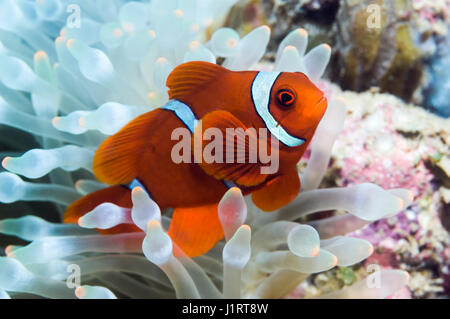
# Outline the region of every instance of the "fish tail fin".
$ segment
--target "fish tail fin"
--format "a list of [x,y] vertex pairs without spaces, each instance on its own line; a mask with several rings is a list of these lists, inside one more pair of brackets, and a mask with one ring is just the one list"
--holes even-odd
[[[78,219],[94,209],[96,207],[101,204],[106,202],[115,204],[121,207],[128,208],[132,208],[131,192],[127,187],[120,185],[115,185],[90,193],[74,202],[69,206],[67,208],[63,217],[64,223],[78,223]],[[120,233],[141,231],[137,226],[130,224],[121,224],[109,229],[103,230],[96,229],[103,234],[111,234]]]
[[[197,207],[177,208],[174,210],[172,219],[168,233],[171,238],[184,253],[190,257],[197,257],[207,252],[214,247],[216,243],[222,239],[224,235],[223,230],[218,215],[218,203]],[[177,255],[176,249],[174,252]]]

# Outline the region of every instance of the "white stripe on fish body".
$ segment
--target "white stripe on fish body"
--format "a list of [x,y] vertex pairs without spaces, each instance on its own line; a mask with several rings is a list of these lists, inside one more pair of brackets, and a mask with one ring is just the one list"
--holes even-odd
[[[162,107],[162,109],[166,109],[174,112],[177,117],[187,126],[189,130],[193,133],[195,127],[198,121],[189,106],[177,100],[170,100],[167,104]],[[136,187],[141,187],[148,195],[151,199],[151,197],[149,192],[136,177],[132,182],[124,186],[131,190]]]
[[198,120],[196,118],[194,114],[189,106],[175,99],[171,100],[166,104],[161,108],[173,111],[177,116],[188,128],[193,134],[194,130],[194,129],[197,124]]
[[269,111],[269,105],[272,88],[276,80],[281,73],[282,72],[258,72],[252,84],[251,93],[255,108],[258,114],[263,120],[268,130],[280,141],[284,144],[290,147],[295,147],[303,144],[305,140],[291,135],[280,125],[277,122]]

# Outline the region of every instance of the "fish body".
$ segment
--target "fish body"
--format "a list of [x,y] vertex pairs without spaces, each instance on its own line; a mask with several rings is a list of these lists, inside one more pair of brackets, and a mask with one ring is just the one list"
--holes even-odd
[[[171,224],[168,233],[181,249],[190,256],[197,256],[209,250],[224,236],[217,214],[217,206],[224,193],[232,186],[238,186],[245,195],[251,193],[254,203],[264,211],[272,211],[285,205],[298,195],[300,184],[296,165],[305,151],[327,107],[327,103],[322,92],[302,73],[245,71],[233,72],[214,64],[203,62],[189,62],[176,67],[169,76],[167,82],[170,100],[167,105],[139,116],[101,144],[94,157],[93,166],[94,173],[100,181],[114,186],[89,194],[68,207],[65,216],[65,222],[74,222],[103,202],[112,202],[123,207],[132,207],[130,190],[135,184],[141,185],[161,208],[174,208]],[[233,161],[211,162],[199,160],[194,154],[202,154],[210,141],[202,139],[209,128],[222,133],[223,154],[227,153],[228,129],[254,129],[254,133],[247,136],[246,149],[239,149],[235,140]],[[269,151],[276,142],[278,152],[276,172],[262,173],[261,167],[267,166],[259,161],[248,163],[250,147],[266,145]],[[188,162],[176,162],[173,158],[173,151],[179,142],[172,134],[178,129],[188,129],[192,141],[192,153]],[[129,225],[120,225],[107,232],[138,231],[136,227]],[[238,154],[245,157],[245,161],[236,161]],[[259,133],[262,128],[270,133],[265,136]]]

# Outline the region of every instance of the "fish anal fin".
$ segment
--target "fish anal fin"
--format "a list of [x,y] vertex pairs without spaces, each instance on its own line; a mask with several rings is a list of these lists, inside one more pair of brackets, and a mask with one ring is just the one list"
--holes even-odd
[[218,203],[197,207],[181,208],[176,208],[174,211],[168,233],[169,235],[176,244],[184,253],[190,257],[197,257],[207,252],[216,245],[216,243],[222,239],[224,235],[222,227],[218,215]]
[[169,89],[169,99],[178,99],[183,100],[183,97],[187,95],[195,92],[222,74],[229,71],[228,70],[218,65],[211,63],[199,61],[191,61],[177,66],[169,75],[166,82],[166,85]]
[[[259,141],[256,129],[252,128],[247,128],[241,121],[228,111],[218,110],[209,113],[204,116],[194,130],[193,139],[193,149],[194,157],[201,168],[208,174],[219,180],[225,180],[230,181],[242,186],[256,186],[262,183],[267,179],[268,175],[261,173],[261,169],[262,165],[259,161],[258,154]],[[218,148],[222,147],[222,153],[217,156],[216,149],[212,155],[211,143],[215,143],[217,138],[222,138],[217,145]],[[205,132],[211,132],[211,136],[205,137]],[[208,131],[212,129],[216,131]]]
[[300,190],[300,180],[296,169],[291,169],[286,174],[280,175],[271,180],[262,188],[252,192],[252,202],[263,211],[270,212],[278,209],[284,206],[293,200],[298,194]]

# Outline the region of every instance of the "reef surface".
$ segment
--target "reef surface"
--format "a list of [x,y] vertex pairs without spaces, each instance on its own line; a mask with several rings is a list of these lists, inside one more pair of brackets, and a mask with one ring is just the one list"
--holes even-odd
[[[450,120],[442,118],[429,112],[418,106],[407,104],[400,99],[390,94],[384,94],[374,90],[358,93],[350,91],[343,91],[336,85],[324,80],[321,84],[331,96],[338,94],[345,98],[347,105],[347,116],[344,127],[333,148],[329,170],[321,186],[347,186],[360,183],[364,181],[375,183],[386,189],[401,187],[411,190],[415,199],[407,209],[395,216],[374,223],[349,235],[369,240],[375,247],[375,253],[361,264],[350,268],[342,267],[317,275],[301,286],[297,292],[312,297],[320,292],[328,292],[352,283],[360,277],[366,275],[367,266],[376,264],[385,269],[396,268],[407,270],[411,277],[408,288],[393,297],[410,298],[431,298],[448,296],[450,287],[450,250],[449,246],[450,214],[450,161],[449,134]],[[301,162],[306,163],[307,157]]]

